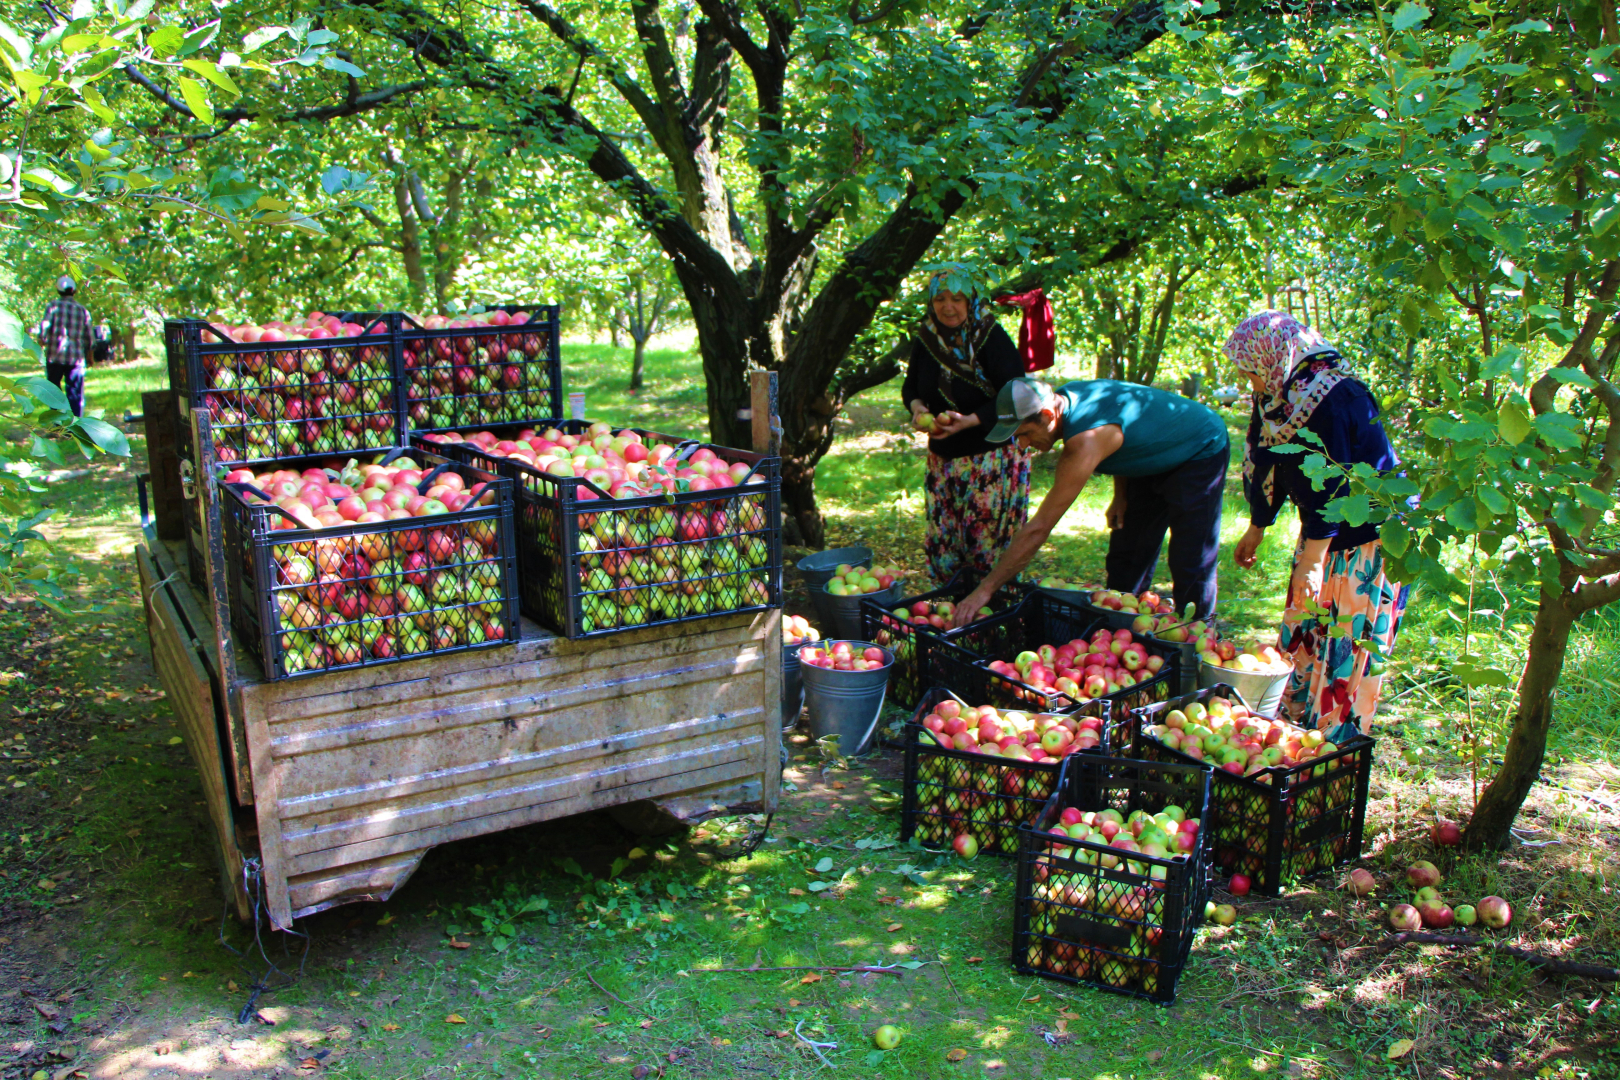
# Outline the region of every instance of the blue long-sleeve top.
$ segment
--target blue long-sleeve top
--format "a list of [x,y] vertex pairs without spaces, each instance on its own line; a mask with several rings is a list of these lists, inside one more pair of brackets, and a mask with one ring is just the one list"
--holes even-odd
[[[1301,468],[1302,453],[1281,453],[1258,445],[1259,419],[1257,412],[1251,418],[1249,436],[1254,472],[1246,484],[1252,525],[1263,528],[1273,524],[1284,501],[1292,501],[1298,510],[1305,539],[1331,539],[1330,551],[1353,548],[1379,538],[1377,524],[1352,525],[1326,520],[1322,514],[1329,502],[1346,494],[1347,481],[1340,476],[1325,481],[1319,491]],[[1363,383],[1347,378],[1334,387],[1316,408],[1304,427],[1321,439],[1321,447],[1296,439],[1308,452],[1321,452],[1336,463],[1349,466],[1362,461],[1381,473],[1395,468],[1400,463],[1379,419],[1378,405]],[[1272,477],[1272,498],[1266,499],[1264,481],[1268,474]]]

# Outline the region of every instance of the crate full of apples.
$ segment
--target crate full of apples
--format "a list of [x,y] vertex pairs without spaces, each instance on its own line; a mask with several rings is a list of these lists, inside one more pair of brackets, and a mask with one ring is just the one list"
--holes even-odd
[[1207,767],[1145,762],[1097,755],[1075,755],[1066,765],[1058,788],[1034,821],[1020,828],[1012,961],[1019,972],[1084,984],[1164,1003],[1174,1000],[1177,979],[1185,965],[1210,892],[1208,825],[1210,773]]
[[401,359],[409,425],[412,431],[446,431],[457,427],[495,425],[562,415],[559,339],[559,311],[558,307],[505,305],[459,316],[401,316]]
[[1096,702],[1066,714],[1031,714],[969,704],[945,689],[934,688],[925,693],[904,733],[905,753],[901,840],[915,839],[928,846],[951,847],[967,858],[984,851],[1010,856],[1017,852],[1017,827],[1032,820],[1056,787],[1063,761],[1073,754],[1101,749],[1109,716],[1107,703]]
[[936,662],[944,685],[975,693],[997,705],[1041,711],[1057,710],[1098,699],[1110,700],[1117,710],[1133,708],[1168,697],[1178,686],[1181,658],[1176,648],[1150,639],[1138,639],[1127,629],[1112,630],[1084,611],[1043,591],[1035,591],[1012,609],[977,622],[979,640],[994,641],[994,650],[974,650],[970,642],[951,638],[940,643]]
[[615,429],[602,422],[568,421],[463,433],[432,433],[415,436],[419,444],[514,481],[517,540],[524,615],[572,639],[599,636],[643,626],[781,606],[780,458],[702,444],[640,429]]
[[516,639],[518,612],[511,484],[468,466],[422,454],[416,461],[395,451],[370,464],[303,459],[257,474],[245,468],[227,473],[222,482],[222,519],[234,626],[243,641],[259,651],[268,680],[511,643]]
[[1215,768],[1211,819],[1214,865],[1238,896],[1251,891],[1276,896],[1287,881],[1303,879],[1356,859],[1360,853],[1375,740],[1359,734],[1341,746],[1328,742],[1321,731],[1254,714],[1230,686],[1217,686],[1136,711],[1130,718],[1136,729],[1136,756],[1149,760],[1210,764]]
[[165,322],[165,340],[171,384],[195,408],[206,410],[213,433],[214,461],[221,464],[256,463],[297,455],[342,453],[395,446],[402,440],[396,377],[396,315],[330,315],[314,312],[297,320],[239,324],[175,318]]
[[[889,687],[889,698],[901,708],[914,708],[925,688],[942,682],[930,665],[930,645],[936,639],[945,638],[980,655],[980,650],[995,650],[997,645],[980,634],[976,622],[955,630],[949,629],[956,605],[977,587],[961,570],[940,589],[897,600],[892,606],[866,599],[861,607],[864,638],[894,650],[896,659]],[[1022,598],[1022,591],[1013,585],[998,591],[979,614],[985,617],[1004,610]]]

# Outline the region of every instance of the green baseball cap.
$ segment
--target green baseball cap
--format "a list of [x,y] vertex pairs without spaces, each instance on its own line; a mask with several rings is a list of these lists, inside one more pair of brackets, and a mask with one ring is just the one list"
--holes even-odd
[[1035,379],[1019,378],[1008,381],[1000,390],[997,397],[997,421],[985,437],[990,443],[1004,443],[1010,441],[1023,422],[1037,415],[1052,403],[1052,391],[1043,383]]

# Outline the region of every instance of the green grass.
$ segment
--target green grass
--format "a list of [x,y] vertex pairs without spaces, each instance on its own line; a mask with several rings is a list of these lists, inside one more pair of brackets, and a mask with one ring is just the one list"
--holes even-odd
[[[350,1078],[629,1075],[638,1063],[690,1077],[813,1076],[826,1070],[791,1034],[799,1023],[841,1073],[862,1077],[1182,1078],[1613,1075],[1620,1014],[1601,985],[1561,979],[1483,952],[1378,951],[1377,908],[1351,903],[1324,878],[1280,901],[1248,900],[1237,927],[1203,931],[1170,1009],[1012,973],[1012,864],[986,856],[969,863],[889,844],[899,829],[895,755],[825,771],[800,740],[770,841],[750,860],[736,854],[754,820],[722,821],[669,841],[642,841],[597,814],[438,848],[389,903],[346,906],[302,922],[314,939],[302,979],[261,999],[275,1027],[223,1022],[241,1006],[250,977],[219,941],[219,889],[195,775],[148,666],[130,565],[136,463],[52,484],[62,547],[86,565],[101,613],[73,622],[0,602],[0,742],[22,733],[30,755],[7,760],[0,795],[0,913],[34,929],[18,942],[39,955],[32,985],[70,991],[62,1034],[31,1009],[13,1014],[37,1055],[71,1040],[97,1077],[171,1069],[223,1076],[261,1075],[328,1052],[304,1073]],[[1366,863],[1383,876],[1430,852],[1422,835],[1435,813],[1467,814],[1467,753],[1456,732],[1464,701],[1446,666],[1460,651],[1460,625],[1437,604],[1419,597],[1402,636],[1369,813]],[[1520,824],[1559,845],[1441,863],[1454,896],[1498,890],[1520,909],[1519,943],[1593,961],[1620,948],[1612,886],[1620,872],[1619,817],[1562,790],[1539,786]],[[892,385],[863,397],[817,476],[831,544],[860,542],[920,570],[922,448],[900,428]],[[1549,776],[1586,791],[1601,786],[1620,756],[1620,615],[1611,610],[1578,627],[1560,697]],[[569,344],[564,351],[567,387],[586,390],[589,415],[687,434],[704,431],[704,401],[696,357],[668,349],[649,355],[649,386],[634,400],[624,393],[629,351]],[[1279,613],[1293,523],[1279,522],[1255,571],[1232,568],[1229,551],[1245,522],[1233,483],[1222,536],[1222,609],[1244,631],[1261,635]],[[1102,573],[1106,485],[1082,496],[1035,569],[1095,581]],[[164,377],[159,363],[91,372],[91,402],[115,416]],[[896,977],[794,972],[702,973],[703,967],[919,963]],[[1477,621],[1478,649],[1511,664],[1507,625]],[[1503,730],[1506,697],[1475,698],[1481,737]],[[906,1032],[896,1051],[875,1052],[869,1032],[888,1021]],[[299,942],[270,937],[269,955],[294,970]],[[487,933],[535,897],[545,908],[512,920],[513,935]],[[1384,1052],[1398,1038],[1418,1040],[1414,1054],[1391,1063]],[[1035,469],[1035,499],[1051,484],[1050,456]],[[237,949],[252,943],[233,922],[225,935]]]

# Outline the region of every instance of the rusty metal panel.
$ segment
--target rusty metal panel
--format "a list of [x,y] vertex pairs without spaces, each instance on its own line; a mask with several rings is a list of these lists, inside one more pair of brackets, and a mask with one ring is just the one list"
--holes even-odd
[[251,762],[269,912],[276,925],[349,900],[387,898],[437,844],[637,800],[705,793],[774,808],[779,774],[780,612],[767,611],[575,642],[536,632],[508,648],[242,688],[243,716]]

